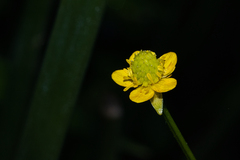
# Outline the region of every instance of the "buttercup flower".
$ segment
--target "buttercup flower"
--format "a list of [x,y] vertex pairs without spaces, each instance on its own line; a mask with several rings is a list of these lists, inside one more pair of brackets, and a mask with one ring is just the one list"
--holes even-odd
[[176,79],[170,78],[171,74],[174,70],[177,62],[177,55],[173,52],[169,52],[163,55],[157,59],[155,53],[151,51],[147,50],[136,51],[131,55],[129,59],[126,60],[130,67],[121,70],[117,70],[112,73],[112,79],[119,85],[125,87],[124,90],[125,91],[132,87],[137,88],[130,93],[129,97],[133,102],[140,103],[150,100],[152,105],[159,115],[162,115],[163,109],[163,104],[162,93],[169,91],[175,88],[177,83]]

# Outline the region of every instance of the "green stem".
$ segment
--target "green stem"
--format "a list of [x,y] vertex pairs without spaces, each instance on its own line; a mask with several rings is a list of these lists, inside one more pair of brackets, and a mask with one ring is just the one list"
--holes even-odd
[[181,133],[173,119],[168,110],[165,106],[163,110],[163,115],[171,130],[173,134],[181,148],[187,158],[187,159],[192,160],[196,160],[196,159],[193,154],[187,143]]

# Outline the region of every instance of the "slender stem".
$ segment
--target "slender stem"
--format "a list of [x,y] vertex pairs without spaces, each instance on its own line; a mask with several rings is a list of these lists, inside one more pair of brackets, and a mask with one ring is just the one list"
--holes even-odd
[[187,158],[187,159],[192,160],[196,160],[196,159],[193,154],[187,143],[181,133],[173,119],[168,110],[165,106],[163,110],[163,115],[171,130],[173,134],[181,148]]

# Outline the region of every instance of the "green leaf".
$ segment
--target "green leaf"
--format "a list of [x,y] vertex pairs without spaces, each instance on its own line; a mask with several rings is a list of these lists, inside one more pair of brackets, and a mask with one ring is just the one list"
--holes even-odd
[[84,75],[90,56],[99,25],[104,6],[104,0],[95,0],[91,1],[85,0],[80,1],[70,0],[62,0],[60,6],[56,21],[49,44],[38,81],[31,105],[26,125],[19,147],[19,151],[16,159],[21,160],[44,160],[42,159],[54,160],[58,159],[72,110],[75,104],[80,86],[83,79]]

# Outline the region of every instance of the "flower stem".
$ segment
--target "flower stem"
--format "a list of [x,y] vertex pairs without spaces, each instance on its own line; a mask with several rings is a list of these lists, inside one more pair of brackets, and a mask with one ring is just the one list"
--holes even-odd
[[187,159],[192,160],[196,160],[196,159],[193,154],[187,143],[181,133],[173,119],[168,110],[165,106],[163,110],[163,115],[173,134],[181,148],[187,158]]

